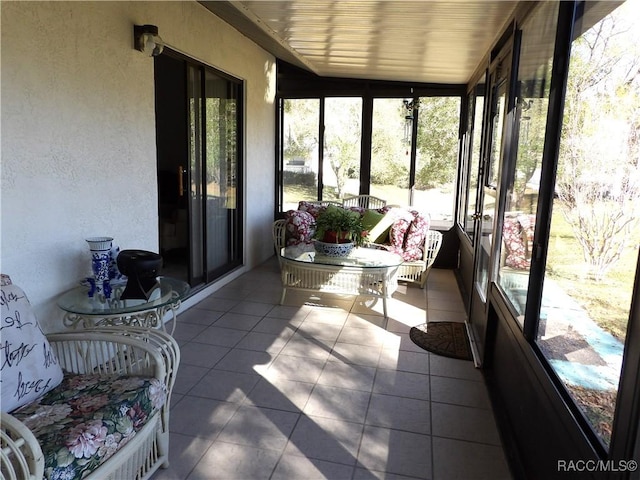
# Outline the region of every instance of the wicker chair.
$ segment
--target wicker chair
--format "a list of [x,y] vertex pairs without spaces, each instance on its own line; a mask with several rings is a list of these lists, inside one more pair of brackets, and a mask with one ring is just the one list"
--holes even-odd
[[343,205],[342,202],[325,200],[321,200],[323,201],[307,201],[307,203],[317,207],[326,207],[330,205],[341,206]]
[[[86,479],[148,479],[159,467],[168,465],[169,451],[169,400],[175,379],[180,358],[179,348],[175,340],[165,332],[134,327],[101,327],[81,331],[50,334],[47,338],[63,370],[68,373],[89,374],[110,377],[115,375],[152,377],[160,381],[166,388],[167,398],[163,407],[148,419],[146,423],[129,442],[122,446],[107,460],[90,473]],[[42,479],[44,475],[44,455],[38,440],[28,427],[12,414],[2,412],[1,417],[1,479]]]
[[275,253],[279,263],[281,268],[281,262],[280,257],[281,249],[286,246],[286,220],[283,219],[275,220],[272,226],[272,236],[274,244]]
[[386,206],[386,200],[381,199],[377,197],[369,195],[359,195],[357,196],[353,196],[343,199],[342,205],[345,207],[351,207],[355,206],[367,209],[374,209],[381,208]]
[[431,269],[441,247],[442,241],[442,233],[434,230],[429,230],[426,235],[424,252],[422,260],[406,261],[398,268],[398,280],[402,280],[419,284],[421,289],[425,287]]

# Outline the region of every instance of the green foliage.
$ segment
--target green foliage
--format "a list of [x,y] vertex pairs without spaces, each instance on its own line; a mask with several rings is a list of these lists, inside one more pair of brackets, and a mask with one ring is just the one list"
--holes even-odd
[[[455,182],[457,167],[460,99],[455,97],[421,97],[418,114],[417,157],[417,189],[424,189],[449,185]],[[343,198],[348,179],[358,179],[360,175],[360,151],[362,102],[361,98],[326,98],[324,156],[325,167],[324,188],[331,187],[336,188],[336,198]],[[406,136],[406,129],[412,127],[405,117],[410,113],[404,106],[401,98],[376,98],[374,102],[371,156],[371,182],[380,185],[391,185],[408,189],[411,144]],[[289,99],[284,102],[285,118],[284,127],[284,160],[303,159],[307,162],[314,157],[318,144],[319,99]]]
[[[444,184],[450,183],[455,180],[455,166],[452,168],[450,159],[440,157],[431,157],[425,161],[421,167],[416,171],[416,188],[422,190],[435,188]],[[451,177],[453,173],[454,178]]]
[[342,238],[345,241],[352,241],[359,245],[364,242],[362,218],[358,212],[331,205],[324,210],[318,217],[315,225],[316,229],[315,238],[322,241],[327,241],[327,232],[335,232],[335,240],[338,244]]
[[285,160],[290,160],[299,158],[304,159],[310,159],[314,150],[318,144],[318,127],[319,101],[316,99],[288,99],[284,101],[285,119],[283,127],[283,134],[284,142],[283,147]]
[[380,185],[401,185],[408,189],[410,144],[405,137],[405,116],[407,112],[401,99],[396,98],[384,99],[376,98],[374,102],[371,156],[371,182]]
[[557,191],[562,201],[560,205],[565,219],[572,227],[592,276],[596,280],[600,281],[619,259],[628,242],[630,232],[637,226],[640,209],[640,173],[637,161],[640,150],[640,75],[640,50],[633,36],[634,29],[624,24],[629,20],[617,10],[573,42],[565,105],[557,180]]
[[324,101],[326,106],[325,127],[325,158],[335,176],[338,198],[342,198],[347,178],[359,175],[360,153],[362,102],[361,98],[329,98]]
[[283,180],[286,185],[295,185],[308,186],[312,187],[317,185],[317,178],[315,173],[311,171],[309,172],[305,172],[289,171],[285,170],[283,173]]
[[455,182],[458,158],[458,130],[460,110],[460,98],[454,97],[431,97],[420,99],[420,105],[418,115],[418,129],[417,140],[418,162],[416,176],[416,187],[421,189],[436,187]]
[[235,187],[235,176],[230,174],[233,169],[229,159],[235,158],[237,146],[237,104],[235,99],[224,99],[216,97],[210,97],[205,100],[206,118],[206,138],[207,184],[213,183],[218,184],[220,190],[219,194],[224,195],[224,191],[229,187]]
[[372,166],[371,177],[371,184],[388,185],[398,185],[408,189],[408,184],[407,184],[409,175],[407,166],[390,160],[388,160],[382,164],[378,163]]

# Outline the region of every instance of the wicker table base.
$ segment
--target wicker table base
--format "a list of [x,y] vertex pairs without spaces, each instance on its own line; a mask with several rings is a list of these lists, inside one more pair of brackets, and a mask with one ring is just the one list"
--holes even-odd
[[403,260],[398,256],[385,251],[362,248],[355,248],[351,254],[345,257],[329,257],[318,254],[314,251],[312,246],[297,246],[282,249],[280,261],[283,291],[280,304],[283,304],[287,291],[291,289],[309,291],[337,293],[352,295],[367,295],[382,299],[384,317],[388,318],[387,300],[397,288],[397,270]]

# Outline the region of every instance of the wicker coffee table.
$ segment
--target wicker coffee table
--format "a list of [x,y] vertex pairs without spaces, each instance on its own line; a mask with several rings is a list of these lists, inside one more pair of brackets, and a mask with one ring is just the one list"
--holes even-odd
[[281,274],[283,290],[280,304],[283,304],[288,289],[346,294],[351,295],[368,295],[382,299],[384,315],[387,319],[387,299],[397,289],[397,280],[396,275],[398,268],[403,262],[402,257],[384,250],[365,248],[356,248],[346,257],[331,257],[317,253],[312,245],[306,245],[287,246],[280,251]]

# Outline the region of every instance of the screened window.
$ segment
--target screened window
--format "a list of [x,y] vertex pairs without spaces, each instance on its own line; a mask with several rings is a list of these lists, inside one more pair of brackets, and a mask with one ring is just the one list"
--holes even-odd
[[284,99],[283,104],[284,109],[282,138],[283,146],[283,204],[284,210],[296,209],[299,201],[304,200],[308,201],[317,199],[318,191],[319,156],[319,119],[320,103],[319,99]]
[[523,25],[516,93],[517,152],[514,164],[506,171],[507,189],[503,222],[500,264],[498,282],[515,309],[519,323],[523,325],[535,228],[543,150],[544,146],[555,37],[558,13],[558,3],[550,2],[542,5]]
[[640,174],[638,165],[640,138],[637,134],[640,90],[637,74],[640,56],[634,36],[640,27],[640,15],[637,2],[627,2],[609,13],[617,4],[605,2],[587,2],[577,35],[572,45],[549,243],[538,332],[536,343],[594,432],[605,447],[609,445],[616,401],[640,238]]
[[[413,206],[430,214],[433,225],[452,225],[455,202],[461,96],[423,97],[374,98],[365,104],[363,97],[327,97],[300,99],[282,99],[281,149],[282,155],[282,210],[296,209],[300,200],[340,201],[348,196],[366,193],[385,199],[389,205]],[[371,131],[362,130],[365,117],[370,121]],[[362,151],[363,143],[371,146],[367,153]]]
[[413,125],[414,113],[412,100],[404,100],[400,98],[375,98],[373,106],[373,123],[371,157],[371,179],[370,194],[387,200],[388,204],[408,204],[409,196],[411,156],[413,140]]
[[360,166],[362,115],[362,98],[327,98],[325,102],[324,131],[323,176],[322,200],[339,201],[346,196],[358,195],[360,186]]
[[431,219],[436,225],[447,226],[453,226],[458,159],[460,110],[461,106],[461,97],[420,97],[416,142],[416,149],[415,182],[411,204],[422,210],[429,212]]

